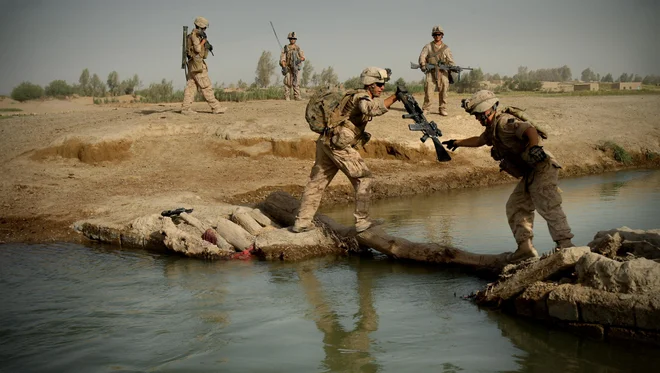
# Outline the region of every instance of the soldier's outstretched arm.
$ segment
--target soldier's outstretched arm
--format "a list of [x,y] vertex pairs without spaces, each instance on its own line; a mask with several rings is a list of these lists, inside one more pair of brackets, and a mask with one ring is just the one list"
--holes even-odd
[[445,144],[449,146],[455,148],[451,150],[453,150],[458,147],[480,147],[486,144],[485,140],[480,136],[475,136],[469,138],[458,140],[454,139],[443,142]]
[[397,95],[392,95],[384,99],[384,104],[387,109],[389,109],[391,105],[395,103],[398,99],[396,96]]

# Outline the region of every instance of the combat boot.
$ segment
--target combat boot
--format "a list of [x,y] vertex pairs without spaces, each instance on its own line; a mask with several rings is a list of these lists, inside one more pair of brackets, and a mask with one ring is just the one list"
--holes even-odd
[[186,115],[193,115],[197,113],[197,112],[191,109],[185,109],[181,111],[181,114]]
[[212,113],[215,114],[224,114],[227,109],[227,107],[220,107],[212,109]]
[[448,116],[448,112],[444,109],[440,108],[442,109],[439,109],[439,115],[444,116]]
[[565,239],[556,241],[556,245],[555,249],[562,249],[567,248],[574,247],[576,246],[572,243],[571,239]]
[[529,239],[522,242],[518,245],[518,249],[507,258],[510,263],[516,263],[528,259],[538,257],[537,251],[534,247],[531,240]]
[[375,226],[381,225],[386,221],[383,219],[379,218],[377,219],[366,219],[356,223],[355,228],[357,233],[360,233],[369,229]]

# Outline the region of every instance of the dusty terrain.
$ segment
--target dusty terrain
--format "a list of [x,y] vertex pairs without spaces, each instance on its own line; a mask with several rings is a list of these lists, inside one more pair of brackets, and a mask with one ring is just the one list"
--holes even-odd
[[[315,134],[309,130],[304,119],[305,102],[265,101],[226,104],[228,111],[222,115],[212,115],[206,103],[195,103],[196,115],[191,117],[178,114],[179,104],[132,104],[127,102],[108,105],[94,105],[88,97],[71,100],[19,103],[6,99],[0,101],[0,108],[21,108],[21,113],[0,112],[1,188],[0,242],[78,241],[82,238],[70,228],[72,222],[85,218],[97,218],[125,222],[142,215],[178,207],[221,206],[227,203],[249,204],[260,200],[273,190],[284,190],[299,196],[313,163]],[[660,95],[625,95],[596,97],[504,96],[501,103],[527,108],[529,113],[551,136],[544,144],[564,165],[562,176],[602,172],[627,167],[659,167],[660,161]],[[448,163],[435,162],[431,141],[421,145],[419,132],[410,132],[407,127],[410,121],[401,119],[402,105],[398,102],[389,113],[376,119],[366,128],[373,136],[366,149],[367,162],[375,174],[374,199],[431,192],[435,190],[514,182],[509,176],[499,173],[497,163],[491,160],[487,148],[473,149],[459,148]],[[449,100],[449,117],[429,115],[443,131],[443,140],[479,135],[483,127],[459,108],[461,96],[453,94]],[[324,204],[343,203],[352,200],[352,191],[345,177],[337,175],[324,199]],[[633,163],[626,166],[614,160],[612,154],[598,148],[606,140],[624,147],[633,157]]]

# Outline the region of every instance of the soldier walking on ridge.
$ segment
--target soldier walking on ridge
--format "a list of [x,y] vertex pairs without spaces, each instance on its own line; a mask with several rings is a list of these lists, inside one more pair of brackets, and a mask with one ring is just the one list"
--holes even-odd
[[443,42],[444,31],[442,27],[438,25],[432,28],[433,41],[423,47],[419,57],[419,64],[421,69],[425,74],[425,81],[424,85],[425,91],[424,103],[422,108],[425,112],[429,111],[431,103],[431,97],[436,87],[439,93],[439,114],[443,116],[447,116],[446,106],[447,102],[447,94],[449,86],[449,72],[436,68],[427,68],[427,64],[434,65],[440,64],[453,66],[454,62],[451,51],[447,45]]
[[220,103],[215,97],[211,82],[208,73],[208,68],[204,60],[207,58],[209,51],[212,51],[212,47],[208,42],[205,31],[209,24],[208,20],[203,17],[198,17],[194,19],[195,28],[188,36],[186,44],[187,64],[187,81],[185,86],[181,114],[194,114],[195,112],[191,108],[197,88],[201,91],[205,99],[212,109],[212,114],[219,114],[226,112],[226,107],[221,107]]
[[297,36],[295,32],[290,32],[287,36],[289,44],[284,46],[280,56],[280,64],[284,77],[284,90],[285,100],[290,100],[290,91],[293,90],[295,100],[300,100],[300,94],[299,81],[298,77],[301,63],[306,60],[302,49],[296,44]]

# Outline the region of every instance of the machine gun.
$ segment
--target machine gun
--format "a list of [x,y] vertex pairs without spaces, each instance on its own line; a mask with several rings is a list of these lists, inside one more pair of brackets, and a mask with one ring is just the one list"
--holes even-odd
[[205,47],[206,51],[207,49],[214,57],[213,48],[213,47],[208,40],[208,38],[204,30],[199,29],[198,32],[198,34],[201,40],[206,40]]
[[[462,70],[474,70],[470,67],[462,67],[453,65],[437,64],[438,65],[432,64],[427,64],[426,67],[427,71],[434,69],[442,70],[450,72],[449,76],[449,80],[450,84],[454,83],[451,73],[457,73],[458,77],[457,81],[460,82],[460,78]],[[417,69],[421,68],[421,66],[412,62],[410,64],[411,69]]]
[[438,162],[446,162],[451,160],[451,157],[438,138],[442,136],[441,132],[433,121],[428,121],[425,117],[422,110],[419,106],[412,94],[410,94],[404,86],[397,86],[396,97],[403,103],[405,108],[408,113],[403,115],[402,118],[407,119],[412,119],[416,122],[408,125],[411,131],[421,131],[424,135],[419,139],[424,143],[429,137],[432,139],[435,149]]
[[182,213],[186,213],[189,214],[193,212],[193,209],[178,208],[173,210],[168,210],[161,212],[161,216],[165,217],[169,217],[178,216]]

